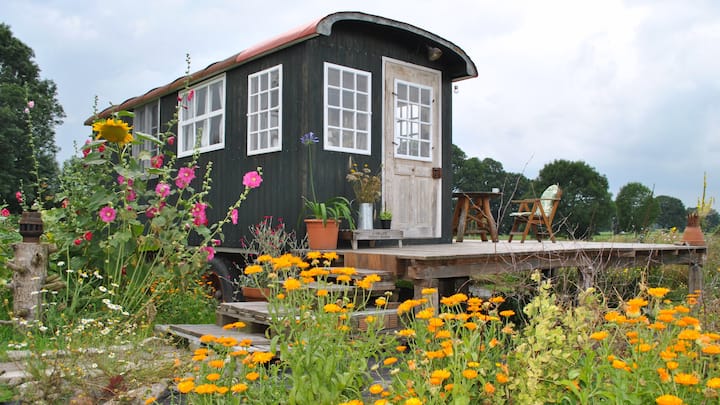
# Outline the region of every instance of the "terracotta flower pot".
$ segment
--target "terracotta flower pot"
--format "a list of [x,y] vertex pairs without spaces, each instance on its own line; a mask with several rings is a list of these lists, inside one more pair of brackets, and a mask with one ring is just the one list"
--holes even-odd
[[324,225],[321,219],[306,219],[305,222],[307,230],[309,248],[312,250],[333,250],[337,249],[339,230],[339,222],[334,220],[328,219]]
[[704,235],[700,226],[700,221],[699,217],[696,213],[692,213],[688,215],[688,220],[687,225],[683,233],[682,242],[688,245],[693,246],[705,246],[705,242]]
[[262,289],[255,287],[249,287],[243,286],[241,290],[245,301],[267,301],[267,297],[269,297],[272,292],[269,288],[262,288]]

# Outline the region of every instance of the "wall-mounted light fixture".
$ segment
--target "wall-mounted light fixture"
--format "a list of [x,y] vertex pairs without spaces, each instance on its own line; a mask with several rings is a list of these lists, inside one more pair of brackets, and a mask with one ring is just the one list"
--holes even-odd
[[429,45],[427,45],[428,60],[433,62],[439,60],[442,55],[442,50],[436,47],[433,47]]

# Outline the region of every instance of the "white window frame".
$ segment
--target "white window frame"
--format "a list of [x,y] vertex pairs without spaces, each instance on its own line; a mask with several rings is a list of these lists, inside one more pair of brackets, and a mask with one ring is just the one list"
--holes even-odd
[[[371,155],[372,145],[372,135],[371,131],[372,115],[372,73],[326,62],[324,62],[324,150],[330,150],[367,155]],[[337,86],[329,84],[329,73],[331,69],[338,70],[340,75],[340,82]],[[364,77],[366,81],[366,91],[358,91],[357,86],[358,77]],[[337,91],[339,105],[330,105],[330,91]],[[366,148],[357,147],[359,136],[366,136]],[[346,83],[343,77],[345,73],[352,75],[353,83]],[[345,95],[351,96],[353,105],[346,105]],[[352,146],[343,146],[343,140],[351,139]],[[358,102],[364,100],[365,109],[358,109]],[[351,125],[346,125],[345,118],[349,118]]]
[[[248,76],[247,131],[247,156],[254,155],[282,150],[282,105],[283,75],[282,64],[280,64]],[[275,71],[279,77],[277,83],[272,83],[270,78]],[[272,146],[273,132],[277,137],[277,144]],[[273,103],[272,93],[277,91],[277,96]],[[275,116],[275,125],[273,125],[273,116]],[[258,86],[252,85],[255,80]],[[266,86],[262,84],[265,79]],[[260,146],[264,143],[265,147]]]
[[[394,84],[395,132],[395,156],[399,158],[423,161],[432,161],[433,141],[433,118],[435,113],[433,88],[417,83],[396,79]],[[400,85],[407,86],[409,92],[412,88],[419,89],[418,101],[411,100],[409,96],[405,99],[401,99]],[[422,94],[423,89],[429,91],[427,103],[423,103]],[[422,156],[422,145],[427,145],[427,156]],[[423,139],[421,133],[423,128],[427,129],[427,139]],[[427,117],[423,119],[422,108],[428,108]],[[418,153],[412,153],[414,144]],[[401,113],[399,109],[405,109],[405,114]]]
[[[198,84],[178,94],[179,113],[178,132],[178,157],[184,157],[191,156],[195,152],[197,137],[197,133],[196,124],[201,123],[206,130],[210,124],[214,118],[219,126],[218,142],[210,144],[209,131],[202,131],[201,136],[201,142],[197,150],[201,153],[225,148],[225,124],[226,90],[226,75],[222,74],[204,82]],[[221,83],[220,96],[221,94],[220,106],[217,110],[211,111],[212,99],[209,91],[210,87],[217,83]],[[202,101],[199,95],[203,90],[206,92],[204,109],[201,114],[197,114],[198,108],[198,103]],[[188,145],[187,131],[190,124],[193,131],[192,140],[192,144]],[[195,93],[191,100],[187,100],[187,97],[192,90]],[[220,116],[219,120],[215,119]]]
[[[160,132],[160,100],[158,99],[134,109],[133,128],[133,133],[140,132],[157,137]],[[159,150],[159,144],[147,140],[140,143],[136,143],[132,145],[132,156],[139,160],[139,166],[146,169],[150,167],[150,158],[158,154]],[[153,108],[157,109],[153,115]]]

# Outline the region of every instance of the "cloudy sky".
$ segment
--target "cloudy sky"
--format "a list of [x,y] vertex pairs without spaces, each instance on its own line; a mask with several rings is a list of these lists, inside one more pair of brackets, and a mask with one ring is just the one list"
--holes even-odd
[[363,11],[416,25],[459,45],[473,59],[478,69],[478,78],[458,82],[459,92],[454,95],[454,142],[471,157],[489,157],[502,163],[506,171],[521,172],[532,179],[541,167],[555,159],[583,160],[608,178],[613,196],[628,182],[642,182],[657,194],[678,197],[688,206],[694,206],[702,191],[703,173],[707,173],[709,195],[717,197],[720,190],[720,3],[716,0],[469,0],[465,1],[409,0],[388,1],[296,0],[253,1],[243,0],[127,0],[120,2],[80,0],[3,0],[0,21],[10,25],[14,35],[34,50],[42,77],[56,82],[67,119],[56,131],[56,143],[62,148],[58,160],[66,160],[90,133],[81,123],[92,114],[93,98],[98,95],[100,108],[123,101],[184,75],[186,53],[191,54],[193,71],[296,27],[336,11]]

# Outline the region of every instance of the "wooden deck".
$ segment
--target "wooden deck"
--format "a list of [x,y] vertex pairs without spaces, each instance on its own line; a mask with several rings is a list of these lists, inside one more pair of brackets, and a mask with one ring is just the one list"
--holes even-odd
[[591,286],[595,275],[606,268],[636,266],[650,266],[668,264],[684,264],[690,267],[690,287],[692,291],[701,287],[701,279],[697,280],[707,252],[707,247],[667,244],[561,241],[556,242],[527,240],[523,243],[502,241],[495,243],[474,240],[467,240],[461,243],[424,245],[412,245],[407,243],[402,247],[364,248],[357,250],[339,250],[338,254],[342,255],[346,266],[370,269],[392,271],[398,279],[405,279],[413,282],[417,290],[426,287],[436,287],[445,280],[470,277],[478,275],[569,267],[578,268],[585,287]]

